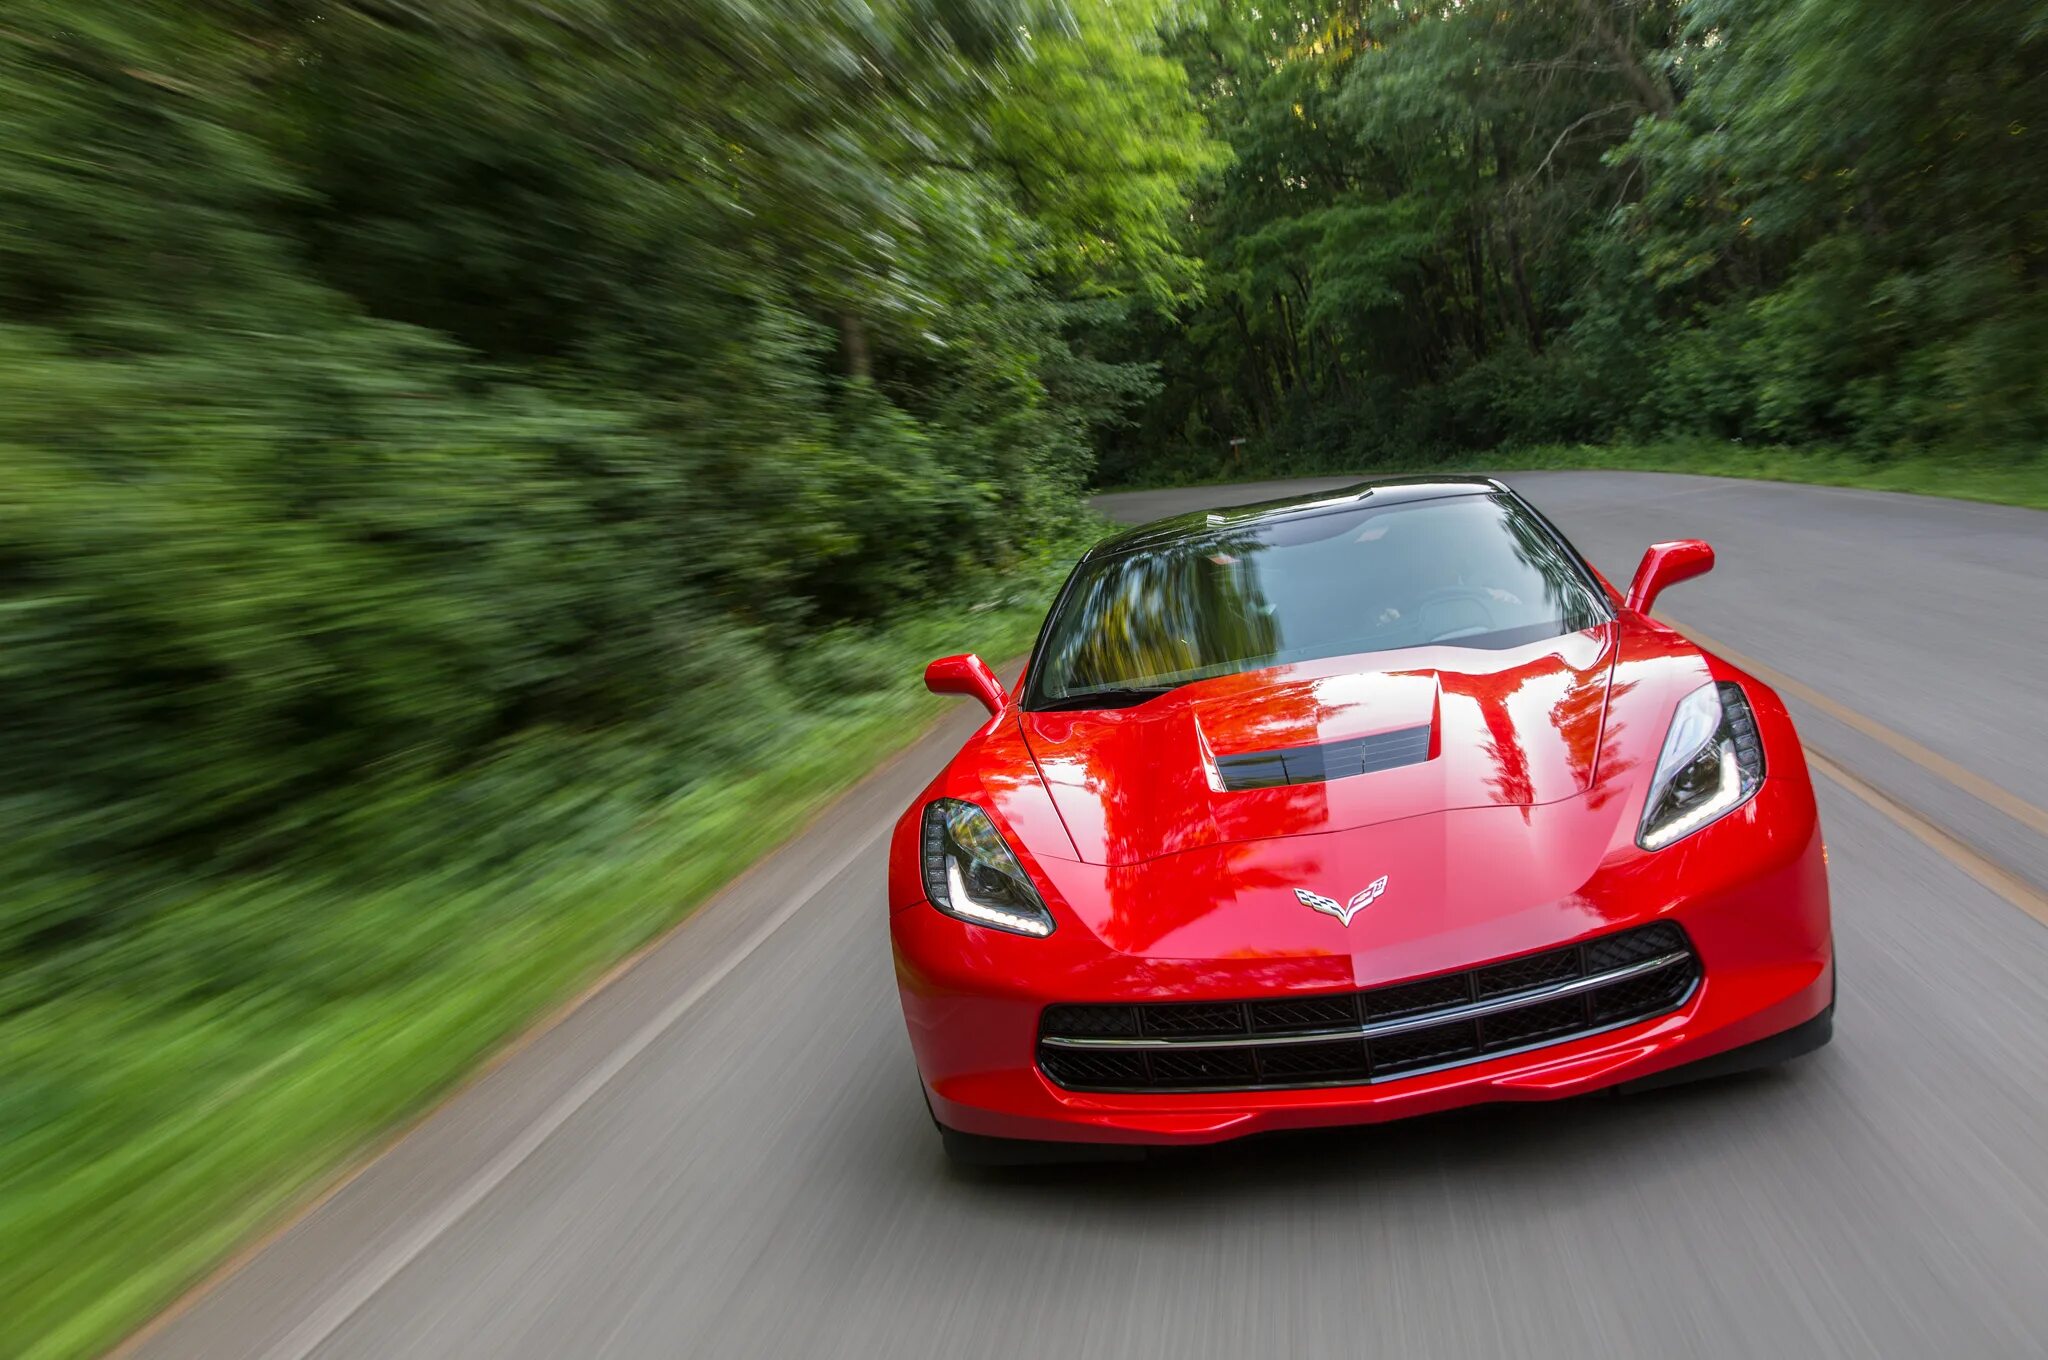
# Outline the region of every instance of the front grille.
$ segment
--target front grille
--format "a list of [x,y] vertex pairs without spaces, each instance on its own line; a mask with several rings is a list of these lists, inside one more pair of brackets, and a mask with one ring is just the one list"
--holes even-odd
[[1244,1007],[1238,1003],[1219,1004],[1152,1005],[1142,1008],[1139,1013],[1143,1034],[1159,1036],[1243,1033],[1246,1024]]
[[1684,1004],[1701,977],[1700,965],[1681,929],[1665,922],[1466,970],[1359,992],[1221,1002],[1051,1006],[1041,1016],[1038,1057],[1041,1069],[1063,1088],[1094,1091],[1245,1090],[1366,1084],[1557,1042],[1659,1015]]

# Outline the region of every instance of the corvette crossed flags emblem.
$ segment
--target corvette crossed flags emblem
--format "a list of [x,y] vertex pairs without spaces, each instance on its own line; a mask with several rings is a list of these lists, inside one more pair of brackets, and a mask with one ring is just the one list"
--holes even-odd
[[1349,904],[1341,904],[1335,900],[1301,888],[1293,890],[1301,903],[1318,912],[1335,917],[1347,928],[1353,916],[1377,899],[1387,887],[1389,877],[1382,875],[1350,899]]

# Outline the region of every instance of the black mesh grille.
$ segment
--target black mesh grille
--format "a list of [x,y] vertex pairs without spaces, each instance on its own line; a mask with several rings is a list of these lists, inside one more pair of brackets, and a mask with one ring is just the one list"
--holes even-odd
[[1473,1053],[1477,1048],[1475,1021],[1469,1020],[1401,1032],[1371,1041],[1369,1046],[1374,1075],[1384,1076],[1436,1065],[1441,1062]]
[[1361,1082],[1369,1079],[1365,1042],[1361,1038],[1327,1043],[1279,1046],[1261,1050],[1261,1071],[1266,1080],[1275,1082],[1296,1081],[1318,1081],[1347,1078]]
[[1090,1006],[1068,1005],[1049,1008],[1044,1014],[1042,1025],[1044,1032],[1083,1037],[1131,1036],[1139,1033],[1137,1011],[1134,1007]]
[[1473,976],[1478,999],[1488,999],[1582,976],[1579,949],[1573,948],[1539,954],[1476,970]]
[[1238,1087],[1255,1075],[1253,1050],[1246,1048],[1207,1048],[1191,1047],[1186,1050],[1154,1051],[1149,1055],[1154,1084],[1173,1086],[1224,1085]]
[[1041,1055],[1042,1065],[1055,1080],[1075,1088],[1099,1087],[1122,1088],[1150,1085],[1145,1055],[1136,1052],[1049,1050]]
[[1518,1046],[1555,1035],[1565,1035],[1586,1026],[1586,1014],[1584,1001],[1576,996],[1488,1015],[1482,1018],[1482,1046],[1489,1051]]
[[1472,1000],[1469,975],[1457,974],[1379,989],[1361,995],[1367,1020],[1375,1020],[1394,1018],[1463,1004]]
[[1249,1003],[1253,1029],[1260,1031],[1294,1031],[1355,1025],[1359,1017],[1357,996],[1348,994],[1338,996],[1308,997],[1292,1000]]
[[[1041,1016],[1040,1068],[1069,1089],[1136,1090],[1248,1089],[1361,1084],[1560,1040],[1669,1011],[1684,1002],[1700,978],[1700,967],[1683,932],[1672,923],[1657,924],[1467,970],[1355,993],[1279,997],[1255,1001],[1051,1006]],[[1666,958],[1670,960],[1644,972],[1602,983],[1600,976]],[[1090,1042],[1141,1044],[1149,1047],[1088,1047]]]
[[1246,1029],[1244,1008],[1239,1002],[1222,1004],[1158,1005],[1139,1007],[1145,1034],[1155,1035],[1216,1034],[1220,1033],[1241,1034]]
[[1608,971],[1688,947],[1683,934],[1675,925],[1661,923],[1615,935],[1597,938],[1582,945],[1588,975]]
[[1653,1013],[1675,1004],[1690,987],[1690,978],[1674,967],[1649,973],[1596,990],[1590,994],[1592,1014],[1596,1022],[1609,1022],[1630,1016]]

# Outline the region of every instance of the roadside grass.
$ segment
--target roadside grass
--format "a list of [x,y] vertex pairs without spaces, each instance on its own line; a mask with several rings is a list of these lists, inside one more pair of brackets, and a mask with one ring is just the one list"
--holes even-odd
[[210,913],[292,913],[310,928],[342,918],[388,933],[389,975],[375,988],[321,990],[282,971],[267,987],[171,1004],[143,990],[80,989],[53,1003],[0,1018],[0,1243],[0,1354],[31,1360],[69,1360],[101,1353],[267,1224],[275,1222],[393,1128],[416,1116],[502,1045],[804,826],[819,809],[921,733],[948,703],[922,691],[921,664],[937,653],[975,649],[996,660],[1024,652],[1066,565],[1062,560],[1003,580],[997,602],[964,601],[860,641],[868,683],[857,692],[817,695],[746,772],[654,807],[621,807],[604,833],[569,844],[535,844],[515,862],[480,866],[451,844],[444,868],[372,890],[298,879],[242,884],[202,903]]
[[1833,446],[1773,446],[1703,439],[1687,439],[1640,443],[1539,445],[1466,454],[1383,459],[1349,464],[1314,456],[1288,457],[1282,450],[1235,465],[1219,454],[1192,459],[1179,467],[1182,474],[1143,478],[1124,485],[1098,487],[1102,491],[1183,485],[1205,485],[1295,476],[1471,470],[1500,471],[1599,469],[1685,473],[1839,486],[1982,501],[2048,510],[2048,458],[1960,452],[1873,455]]

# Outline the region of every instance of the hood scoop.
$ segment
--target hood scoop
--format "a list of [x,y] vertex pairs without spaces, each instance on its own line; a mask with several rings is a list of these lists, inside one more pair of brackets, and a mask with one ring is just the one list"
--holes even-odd
[[[1088,864],[1128,865],[1204,847],[1353,829],[1458,808],[1541,805],[1581,793],[1590,786],[1603,743],[1608,683],[1614,655],[1611,624],[1510,649],[1426,648],[1399,655],[1332,658],[1194,682],[1152,701],[1125,709],[1025,712],[1020,726],[1077,857]],[[1401,669],[1364,669],[1396,659],[1409,663]]]
[[1424,724],[1352,739],[1215,757],[1215,767],[1223,788],[1232,792],[1294,785],[1315,784],[1424,762],[1431,757],[1433,725]]

